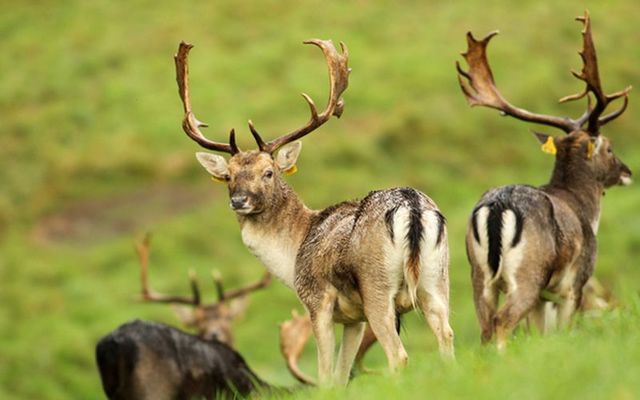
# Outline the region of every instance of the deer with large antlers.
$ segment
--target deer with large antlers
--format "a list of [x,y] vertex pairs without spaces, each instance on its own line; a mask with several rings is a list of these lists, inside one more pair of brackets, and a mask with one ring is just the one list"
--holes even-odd
[[[495,334],[498,349],[504,350],[509,334],[525,315],[544,332],[545,303],[540,296],[543,290],[560,298],[557,314],[560,325],[568,325],[574,312],[580,305],[585,284],[593,272],[597,250],[596,237],[600,215],[600,203],[605,189],[618,184],[625,185],[631,183],[631,171],[612,151],[610,140],[600,133],[600,128],[623,113],[627,106],[630,87],[609,96],[602,90],[588,11],[576,19],[583,24],[582,72],[573,74],[586,85],[584,92],[562,98],[560,102],[588,97],[587,111],[577,119],[536,114],[510,104],[497,89],[485,50],[496,31],[479,41],[467,33],[468,50],[463,55],[470,68],[466,72],[457,64],[460,85],[470,105],[490,107],[521,120],[561,129],[567,135],[554,137],[536,132],[544,151],[555,154],[555,163],[550,182],[538,188],[522,185],[512,185],[493,189],[484,194],[473,211],[466,236],[467,253],[472,267],[472,280],[476,310],[481,329],[481,341],[486,344]],[[608,105],[616,99],[623,99],[623,104],[616,111],[603,115]],[[504,304],[498,309],[499,291],[506,292]],[[591,101],[591,95],[595,96],[595,107]]]
[[257,390],[271,388],[248,365],[243,358],[233,347],[232,322],[246,305],[246,295],[267,286],[271,279],[268,272],[260,281],[232,291],[225,291],[220,276],[214,276],[219,300],[208,304],[202,303],[199,287],[194,275],[189,276],[193,296],[165,295],[152,291],[148,284],[149,236],[142,243],[136,245],[141,272],[142,296],[143,301],[185,306],[189,309],[178,314],[184,324],[197,330],[196,336],[164,324],[138,320],[130,321],[103,337],[96,346],[96,358],[104,391],[109,399],[147,399],[151,400],[204,398],[212,399],[222,395],[233,397],[237,394],[244,396]]
[[[257,150],[241,151],[236,144],[234,130],[230,134],[229,143],[218,143],[205,138],[199,129],[205,125],[194,117],[189,96],[187,58],[192,45],[181,43],[175,58],[179,91],[185,114],[182,126],[188,136],[206,149],[231,154],[228,163],[222,156],[200,152],[196,154],[198,160],[214,179],[226,183],[229,191],[230,206],[237,216],[243,241],[250,251],[259,258],[270,272],[294,290],[309,312],[318,350],[319,384],[326,385],[331,383],[346,384],[363,334],[364,321],[368,321],[384,350],[391,370],[406,364],[407,354],[396,331],[396,316],[415,307],[420,308],[436,336],[442,354],[453,356],[453,332],[449,325],[448,250],[445,220],[433,201],[423,193],[411,188],[400,188],[374,191],[361,200],[343,202],[321,210],[309,210],[281,177],[296,170],[295,164],[301,149],[301,143],[296,141],[324,124],[333,116],[339,117],[343,109],[342,94],[347,87],[349,74],[347,49],[342,43],[342,54],[337,51],[331,41],[312,40],[305,42],[320,47],[328,64],[330,79],[329,99],[325,109],[320,113],[309,96],[303,94],[312,115],[304,126],[269,142],[264,142],[253,124],[249,121],[249,127],[258,146]],[[333,366],[335,340],[333,323],[344,324],[343,338],[334,375]]]

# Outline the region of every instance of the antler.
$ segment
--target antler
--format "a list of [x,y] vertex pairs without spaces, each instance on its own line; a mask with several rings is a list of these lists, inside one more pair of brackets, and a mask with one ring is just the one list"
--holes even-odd
[[311,321],[308,315],[300,316],[294,309],[292,312],[292,319],[284,322],[280,326],[280,346],[281,352],[286,361],[287,367],[293,376],[299,381],[304,384],[312,385],[316,385],[316,381],[302,372],[298,366],[298,360],[304,349],[305,344],[310,338],[312,331]]
[[348,49],[344,43],[340,42],[342,54],[338,53],[331,40],[312,39],[303,42],[306,44],[313,44],[319,47],[324,53],[328,66],[330,78],[330,93],[327,105],[325,109],[322,113],[318,113],[314,102],[307,94],[301,93],[310,108],[311,116],[306,125],[292,132],[266,143],[262,139],[251,121],[249,121],[249,127],[261,151],[272,153],[282,146],[298,139],[308,134],[329,120],[333,116],[340,117],[343,111],[344,103],[341,96],[348,86],[348,77],[351,70],[348,66]]
[[176,303],[196,306],[200,306],[201,300],[199,288],[194,273],[190,273],[190,284],[192,292],[192,297],[163,295],[153,291],[149,286],[148,279],[148,264],[150,249],[150,234],[146,234],[142,242],[135,245],[139,260],[141,274],[142,296],[143,300],[164,303]]
[[[456,62],[460,86],[467,100],[471,106],[481,105],[497,109],[506,114],[522,120],[555,127],[561,129],[567,133],[580,129],[585,122],[589,121],[588,132],[596,137],[599,127],[616,118],[627,108],[627,95],[631,87],[611,95],[604,95],[601,88],[597,65],[597,61],[590,28],[589,14],[585,11],[585,16],[576,18],[584,23],[583,38],[583,49],[580,54],[584,62],[584,66],[581,74],[573,73],[577,78],[584,81],[587,85],[584,92],[562,98],[560,102],[579,99],[586,96],[589,100],[586,112],[577,119],[536,114],[514,106],[505,100],[496,87],[490,66],[487,60],[486,51],[489,42],[498,32],[493,32],[480,41],[476,40],[470,32],[467,33],[468,51],[462,54],[469,66],[469,71],[465,72],[460,66],[459,62]],[[607,115],[600,117],[608,103],[623,96],[626,100],[620,109]],[[595,96],[597,101],[595,106],[592,110],[588,92],[592,92]]]
[[[588,116],[588,126],[587,131],[593,136],[599,135],[599,128],[619,116],[625,111],[628,104],[628,94],[632,87],[630,86],[622,90],[609,95],[606,95],[602,89],[599,75],[596,52],[592,37],[590,18],[589,12],[585,10],[584,16],[577,17],[576,20],[583,23],[583,28],[582,32],[583,40],[583,48],[579,53],[583,61],[583,67],[580,73],[572,71],[573,76],[586,83],[584,91],[580,93],[564,97],[560,100],[561,102],[575,100],[582,98],[592,92],[596,100],[596,105],[591,111]],[[601,117],[609,103],[624,96],[624,103],[619,109],[611,113]]]
[[507,102],[498,90],[495,84],[492,72],[487,59],[486,51],[489,41],[499,32],[495,31],[479,41],[474,38],[471,32],[467,32],[468,51],[462,54],[469,66],[469,71],[465,72],[456,61],[459,84],[468,102],[472,106],[480,105],[496,109],[506,114],[521,120],[556,127],[568,133],[581,127],[577,121],[571,119],[532,113],[528,111],[514,106]]
[[174,59],[176,68],[176,78],[178,86],[178,90],[182,101],[185,114],[182,125],[183,129],[188,136],[203,147],[211,150],[229,153],[233,155],[240,151],[235,142],[235,130],[230,130],[229,144],[215,142],[208,139],[203,135],[199,128],[208,126],[207,124],[200,121],[195,117],[192,111],[189,93],[188,76],[188,54],[194,45],[183,42],[180,43],[177,54],[174,55]]
[[267,271],[260,280],[244,287],[239,288],[229,291],[224,291],[221,278],[219,274],[214,274],[214,281],[216,285],[218,293],[219,302],[228,301],[239,297],[243,297],[254,291],[264,288],[270,284],[272,280],[272,275]]

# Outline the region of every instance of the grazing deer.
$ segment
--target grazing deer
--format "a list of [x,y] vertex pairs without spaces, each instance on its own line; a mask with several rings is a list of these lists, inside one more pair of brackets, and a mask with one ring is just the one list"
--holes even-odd
[[[185,324],[198,330],[197,337],[161,323],[136,320],[124,324],[101,339],[96,348],[96,358],[105,394],[110,399],[160,399],[190,399],[197,396],[212,399],[220,395],[233,397],[237,394],[244,396],[261,388],[268,389],[269,385],[260,379],[250,368],[239,353],[233,349],[231,323],[246,302],[246,297],[250,292],[265,287],[270,281],[270,275],[266,274],[259,282],[233,291],[224,291],[220,277],[216,277],[216,286],[218,290],[218,302],[202,305],[199,287],[193,273],[190,278],[192,296],[171,296],[155,293],[149,288],[148,277],[149,237],[136,246],[140,262],[143,300],[153,302],[188,305],[194,310],[188,318],[179,313]],[[227,305],[233,298],[238,301],[235,306]]]
[[349,71],[347,50],[342,43],[342,54],[338,53],[331,41],[311,40],[304,43],[314,44],[322,50],[328,63],[330,79],[330,93],[327,107],[320,114],[310,97],[303,94],[311,112],[311,118],[304,126],[265,144],[250,120],[249,126],[258,146],[257,150],[241,151],[236,144],[234,130],[230,132],[229,144],[214,142],[204,137],[199,128],[206,125],[194,118],[189,97],[187,60],[191,45],[182,42],[175,57],[178,87],[184,108],[183,129],[189,137],[206,149],[231,154],[228,163],[222,156],[201,152],[196,154],[198,160],[214,179],[228,184],[230,206],[237,216],[243,241],[252,253],[258,257],[270,272],[295,291],[309,312],[318,349],[319,384],[331,384],[335,343],[333,323],[343,323],[344,329],[335,376],[335,383],[346,384],[363,333],[364,321],[368,321],[384,350],[392,370],[407,363],[407,354],[395,329],[396,315],[406,312],[414,306],[420,307],[436,337],[442,354],[453,356],[453,332],[449,325],[448,250],[445,220],[433,201],[423,193],[411,188],[398,188],[371,192],[363,200],[343,202],[318,211],[307,208],[281,176],[295,171],[295,164],[302,145],[296,141],[327,122],[334,115],[339,118],[343,109],[342,93],[347,88]]
[[[597,252],[596,237],[600,215],[600,202],[605,189],[617,184],[625,185],[631,183],[631,171],[613,152],[609,139],[600,134],[600,128],[622,114],[627,106],[630,87],[609,96],[602,91],[588,11],[584,16],[576,18],[583,23],[582,72],[573,74],[587,85],[583,92],[563,98],[561,102],[585,97],[589,100],[586,112],[577,119],[536,114],[512,105],[498,92],[486,55],[486,49],[495,32],[478,41],[471,34],[467,34],[468,50],[463,55],[469,66],[469,72],[465,71],[457,64],[460,85],[470,105],[491,107],[518,119],[562,129],[567,135],[556,137],[536,133],[545,151],[555,154],[555,164],[549,184],[536,188],[524,185],[511,185],[492,189],[483,195],[473,211],[466,237],[467,252],[472,268],[472,280],[476,310],[481,328],[481,341],[486,344],[495,333],[498,349],[504,349],[509,334],[523,317],[529,315],[543,332],[545,303],[539,299],[543,289],[559,297],[558,315],[559,323],[566,326],[575,310],[580,306],[584,286],[593,272]],[[624,98],[622,106],[616,111],[602,115],[611,101]],[[498,291],[506,292],[504,304],[498,309]],[[595,96],[596,102],[592,108],[590,93]]]

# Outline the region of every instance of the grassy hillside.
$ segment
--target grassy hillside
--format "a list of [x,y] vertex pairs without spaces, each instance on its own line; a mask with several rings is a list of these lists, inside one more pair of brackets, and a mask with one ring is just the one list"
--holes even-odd
[[[596,275],[613,291],[620,309],[602,316],[585,318],[573,332],[559,332],[545,338],[518,336],[505,358],[479,346],[463,240],[469,211],[485,189],[507,183],[543,184],[554,160],[540,151],[526,124],[500,117],[488,109],[469,109],[457,85],[454,64],[465,47],[464,33],[470,29],[478,36],[500,29],[489,50],[497,83],[507,98],[519,106],[542,113],[578,116],[584,104],[557,105],[557,99],[583,88],[567,71],[579,68],[580,25],[571,19],[583,12],[585,2],[522,1],[440,2],[217,1],[176,4],[142,1],[121,4],[105,1],[4,3],[0,23],[4,57],[0,58],[0,337],[0,399],[98,399],[103,397],[92,354],[98,338],[132,317],[179,324],[169,308],[137,302],[139,286],[133,239],[152,230],[152,282],[159,291],[178,293],[187,291],[187,268],[199,273],[208,298],[214,299],[214,286],[204,279],[211,269],[220,269],[229,287],[260,277],[264,269],[242,245],[234,215],[228,208],[225,188],[211,182],[192,156],[199,148],[180,131],[181,107],[176,89],[172,57],[181,39],[195,43],[191,56],[192,99],[197,116],[211,125],[206,134],[220,141],[235,126],[241,148],[254,146],[245,123],[250,117],[267,140],[304,123],[308,110],[298,93],[307,92],[321,105],[326,97],[326,69],[319,51],[300,42],[313,36],[348,43],[352,70],[343,116],[305,138],[298,173],[288,180],[309,206],[318,208],[386,186],[414,186],[432,196],[449,220],[451,252],[452,325],[456,333],[457,364],[445,366],[437,359],[435,341],[420,316],[407,315],[403,338],[412,361],[400,376],[361,376],[347,389],[303,392],[293,397],[342,398],[349,394],[363,398],[414,397],[418,393],[435,397],[528,398],[634,398],[639,392],[640,271],[636,261],[640,256],[640,187],[614,188],[604,197]],[[293,293],[278,283],[255,295],[244,319],[236,324],[237,347],[263,379],[278,385],[293,385],[279,354],[277,325],[300,306]],[[605,91],[639,84],[637,43],[640,3],[630,0],[588,1]],[[617,153],[635,171],[640,170],[638,98],[633,91],[628,112],[605,129]],[[315,370],[315,350],[310,345],[301,365],[312,374]],[[382,352],[376,348],[367,358],[368,366],[384,368]]]

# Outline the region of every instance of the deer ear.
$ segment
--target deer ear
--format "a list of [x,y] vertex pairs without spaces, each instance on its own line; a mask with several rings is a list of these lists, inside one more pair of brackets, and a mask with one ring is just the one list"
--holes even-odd
[[222,182],[226,182],[228,179],[228,168],[226,160],[221,156],[214,154],[203,152],[197,152],[196,157],[200,163],[212,176],[215,181]]
[[196,327],[196,318],[191,307],[174,305],[172,308],[177,317],[184,326],[189,327]]
[[232,300],[229,306],[230,315],[232,319],[242,319],[249,303],[249,299],[246,297],[243,297]]
[[553,136],[533,131],[533,133],[541,144],[542,144],[541,148],[543,152],[554,155],[556,154],[557,150]]
[[587,143],[586,148],[586,155],[587,159],[592,159],[593,155],[598,153],[603,142],[602,138],[599,136],[596,138],[590,138]]
[[276,163],[281,171],[285,174],[288,175],[295,173],[297,169],[295,164],[300,153],[302,145],[301,141],[296,141],[285,146],[280,149],[276,157]]

